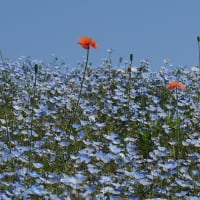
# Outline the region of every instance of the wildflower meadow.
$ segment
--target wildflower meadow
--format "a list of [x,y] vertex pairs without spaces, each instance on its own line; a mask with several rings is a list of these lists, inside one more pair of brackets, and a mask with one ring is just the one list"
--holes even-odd
[[88,63],[93,60],[89,53],[98,47],[97,42],[89,37],[80,37],[76,48],[82,48],[87,58],[79,65],[72,68],[56,59],[50,63],[45,63],[28,58],[22,57],[14,61],[4,59],[1,53],[0,72],[0,199],[5,200],[20,199],[43,200],[77,200],[81,199],[96,200],[141,200],[145,199],[166,200],[180,199],[193,200],[200,200],[200,92],[199,88],[200,82],[200,66],[182,67],[176,67],[165,64],[158,72],[151,72],[148,60],[142,60],[139,66],[134,66],[134,54],[127,55],[129,61],[124,64],[123,57],[119,59],[120,67],[113,66],[110,57],[112,50],[108,51],[108,58],[99,66],[92,67]]

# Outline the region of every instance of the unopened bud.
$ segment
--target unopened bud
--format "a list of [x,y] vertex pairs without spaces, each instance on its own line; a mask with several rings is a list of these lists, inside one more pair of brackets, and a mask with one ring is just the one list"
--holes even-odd
[[38,64],[35,64],[34,68],[35,72],[36,75],[38,72],[38,68],[39,68]]
[[123,59],[122,57],[119,57],[119,63],[121,63]]
[[132,64],[133,60],[133,54],[130,54],[130,61]]

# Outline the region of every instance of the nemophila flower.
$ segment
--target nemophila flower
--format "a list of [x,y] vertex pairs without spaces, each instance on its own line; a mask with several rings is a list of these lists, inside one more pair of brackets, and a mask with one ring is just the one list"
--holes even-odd
[[168,91],[169,90],[173,90],[173,89],[177,88],[181,90],[185,90],[186,88],[186,86],[181,83],[176,81],[174,81],[170,82],[167,86]]
[[83,48],[88,49],[89,49],[91,45],[93,48],[97,48],[97,44],[93,39],[89,37],[81,36],[79,39],[78,45],[79,43]]

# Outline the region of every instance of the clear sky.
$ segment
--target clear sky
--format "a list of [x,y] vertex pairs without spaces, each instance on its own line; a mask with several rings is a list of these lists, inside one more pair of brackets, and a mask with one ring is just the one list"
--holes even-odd
[[151,63],[150,69],[154,71],[160,68],[163,64],[163,59],[168,58],[173,66],[191,66],[198,65],[198,55],[197,36],[200,35],[200,0],[115,0],[16,0],[0,0],[0,49],[4,57],[14,60],[21,56],[29,56],[33,59],[48,61],[52,59],[51,55],[55,54],[58,58],[63,60],[72,66],[76,66],[77,61],[82,61],[86,52],[77,43],[80,36],[91,36],[98,44],[98,50],[91,49],[90,60],[94,66],[98,66],[102,64],[102,60],[108,56],[107,49],[113,48],[113,52],[111,56],[113,64],[118,66],[118,58],[121,57],[125,60],[129,60],[129,53],[134,53],[134,65],[138,66],[143,59],[148,59]]

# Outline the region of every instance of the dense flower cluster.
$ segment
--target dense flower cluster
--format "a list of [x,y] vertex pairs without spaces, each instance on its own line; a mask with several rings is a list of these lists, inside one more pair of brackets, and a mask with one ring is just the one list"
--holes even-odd
[[[0,158],[1,165],[0,170],[0,199],[93,199],[97,200],[104,199],[116,200],[121,199],[133,200],[146,199],[200,199],[200,155],[199,151],[200,143],[200,129],[199,124],[200,114],[199,81],[200,83],[199,68],[181,69],[175,71],[164,68],[158,73],[151,72],[148,68],[148,62],[144,61],[140,67],[132,67],[133,55],[130,55],[130,64],[128,70],[126,64],[121,68],[112,66],[110,58],[106,60],[102,67],[87,69],[89,51],[90,47],[97,48],[97,44],[91,37],[80,37],[78,44],[88,51],[84,70],[80,68],[74,69],[66,65],[60,66],[54,63],[46,66],[41,65],[27,59],[21,58],[16,62],[10,62],[0,63]],[[176,89],[175,93],[167,91]],[[180,82],[175,81],[169,82],[169,80],[179,80]],[[108,50],[109,56],[113,50]]]

